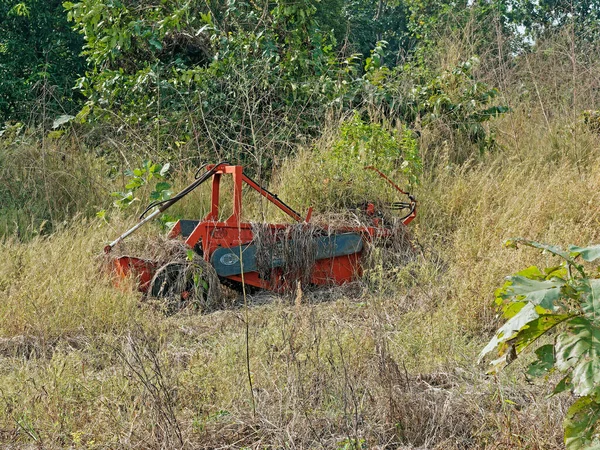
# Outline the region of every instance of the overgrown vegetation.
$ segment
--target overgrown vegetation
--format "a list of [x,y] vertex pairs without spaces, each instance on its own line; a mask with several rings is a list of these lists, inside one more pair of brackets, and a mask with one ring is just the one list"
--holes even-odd
[[[58,5],[52,2],[0,0],[0,238],[3,254],[0,271],[0,438],[3,447],[86,448],[422,448],[559,449],[565,446],[561,423],[566,419],[569,448],[594,448],[597,377],[592,344],[586,358],[564,359],[564,342],[584,327],[594,336],[595,272],[565,253],[565,267],[518,273],[524,267],[555,267],[555,258],[524,248],[509,250],[500,244],[513,236],[583,249],[600,242],[598,200],[600,189],[598,6],[596,2],[420,1],[180,1],[85,0]],[[363,282],[330,290],[298,290],[292,298],[263,294],[235,300],[205,315],[188,308],[169,317],[137,293],[133,282],[114,287],[103,270],[102,247],[134,222],[148,200],[165,198],[189,183],[201,162],[222,160],[243,163],[254,177],[302,213],[314,205],[316,220],[345,220],[365,199],[388,205],[396,194],[363,166],[376,165],[418,198],[418,219],[409,226],[415,247],[404,265],[374,251]],[[569,316],[538,339],[532,327],[498,335],[502,322],[491,294],[510,272],[518,275],[500,294],[508,315],[518,316],[537,300],[517,289],[524,283],[557,286],[531,320]],[[516,359],[493,378],[476,364],[479,352],[495,336],[491,346]],[[210,204],[202,188],[168,212],[174,217],[202,218]],[[281,220],[260,201],[248,195],[244,210],[251,220]],[[123,252],[165,233],[158,222],[142,230]],[[561,395],[548,396],[556,385],[566,387]],[[538,341],[542,350],[526,349]]]

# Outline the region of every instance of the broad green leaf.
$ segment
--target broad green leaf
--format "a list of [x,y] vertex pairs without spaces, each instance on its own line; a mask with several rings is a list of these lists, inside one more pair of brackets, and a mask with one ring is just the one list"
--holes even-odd
[[569,251],[572,257],[574,258],[580,255],[582,259],[588,262],[592,262],[600,258],[600,245],[596,245],[594,246],[585,247],[571,246],[569,247]]
[[572,387],[571,379],[570,375],[567,375],[556,385],[551,395],[547,396],[550,397],[556,395],[563,392],[567,390],[571,390],[573,386]]
[[516,296],[519,298],[540,306],[547,310],[554,310],[558,307],[556,303],[561,298],[561,287],[565,284],[564,280],[558,278],[543,281],[533,280],[520,275],[508,278],[511,283],[506,292],[506,297],[511,297]]
[[600,279],[589,279],[585,278],[579,285],[577,289],[581,292],[580,296],[581,306],[587,318],[597,324],[600,319]]
[[170,163],[165,163],[167,164],[163,165],[160,171],[160,174],[163,178],[166,175],[170,168]]
[[538,377],[546,374],[553,368],[555,363],[554,350],[554,345],[548,344],[538,348],[535,352],[538,359],[528,366],[527,374],[534,377]]
[[539,314],[536,312],[534,304],[528,303],[514,316],[510,319],[499,329],[497,334],[494,337],[481,352],[479,356],[479,362],[489,353],[501,344],[511,339],[527,324],[539,318]]
[[155,189],[159,193],[163,191],[167,190],[172,186],[168,183],[166,182],[160,182],[156,184]]
[[574,393],[581,396],[588,395],[595,391],[600,384],[600,328],[593,326],[591,322],[584,317],[575,317],[569,323],[568,330],[558,336],[556,344],[556,365],[559,370],[564,371],[572,369],[572,381]]
[[84,123],[91,112],[91,108],[89,104],[86,104],[76,116],[75,119],[77,122],[82,124]]
[[130,190],[134,190],[138,188],[143,185],[144,182],[143,179],[139,178],[136,177],[129,181],[129,182],[125,187],[125,188]]
[[509,343],[514,346],[517,354],[518,354],[541,336],[560,323],[573,317],[572,315],[566,314],[541,314],[538,318],[533,320],[525,325]]
[[509,319],[515,316],[524,306],[528,304],[527,302],[511,302],[507,304],[503,310],[503,316],[507,319]]
[[152,46],[158,50],[162,50],[163,48],[163,46],[161,42],[154,38],[150,38],[149,42]]
[[[500,288],[495,291],[496,301],[497,305],[502,305],[506,299],[510,299],[514,295],[509,291],[511,290],[512,282],[508,276],[507,279],[501,288]],[[542,281],[546,280],[546,276],[536,266],[532,266],[513,275],[514,276],[521,276],[529,279]],[[510,317],[505,314],[505,317],[509,318]]]
[[546,274],[546,279],[559,278],[563,279],[567,279],[568,275],[568,271],[563,262],[563,265],[561,265],[544,269],[544,273]]
[[585,450],[600,449],[600,440],[598,439],[597,424],[600,417],[600,406],[592,396],[585,396],[577,400],[569,409],[563,423],[564,429],[564,438],[567,450]]

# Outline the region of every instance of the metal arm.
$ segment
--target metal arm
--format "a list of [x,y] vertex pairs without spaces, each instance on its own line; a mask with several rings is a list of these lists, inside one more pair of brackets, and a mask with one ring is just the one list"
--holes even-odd
[[[145,224],[160,215],[165,211],[210,178],[217,171],[220,166],[229,164],[225,162],[222,162],[211,167],[200,177],[172,198],[161,202],[151,203],[140,217],[140,221],[134,226],[128,230],[112,242],[104,247],[104,252],[109,254],[114,246],[136,231]],[[147,212],[154,207],[159,207],[148,216],[144,217]]]

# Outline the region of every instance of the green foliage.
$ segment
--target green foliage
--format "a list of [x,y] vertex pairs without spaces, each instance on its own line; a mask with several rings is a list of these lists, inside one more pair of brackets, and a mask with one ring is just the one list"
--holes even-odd
[[583,124],[586,128],[592,132],[600,134],[600,110],[586,110],[581,113],[580,117]]
[[580,0],[575,2],[568,0],[542,0],[534,2],[523,0],[516,0],[512,2],[512,7],[506,14],[512,23],[522,25],[526,35],[532,39],[544,38],[566,27],[570,27],[576,39],[580,41],[587,41],[592,42],[597,39],[600,34],[600,5],[597,0]]
[[[546,376],[553,372],[560,372],[563,378],[554,388],[554,394],[570,389],[579,398],[570,408],[564,421],[565,441],[568,450],[588,449],[596,448],[600,445],[598,420],[600,416],[600,273],[588,273],[583,262],[593,262],[600,259],[600,245],[583,248],[572,246],[566,251],[558,247],[520,239],[507,241],[507,246],[516,247],[520,244],[536,248],[561,258],[561,265],[541,270],[536,267],[531,267],[509,277],[503,287],[496,292],[496,303],[503,308],[503,316],[507,320],[487,346],[481,352],[481,358],[497,348],[499,358],[493,362],[493,371],[503,368],[543,336],[553,336],[553,343],[540,346],[535,352],[537,359],[529,367],[527,373],[531,376]],[[555,332],[557,325],[561,329]]]
[[37,121],[56,115],[72,112],[79,108],[82,100],[81,96],[71,90],[75,82],[84,69],[84,59],[79,54],[84,40],[70,28],[60,0],[0,0],[0,125],[7,121],[24,121],[31,117]]
[[[420,67],[409,64],[392,70],[378,63],[383,59],[382,55],[385,51],[385,43],[381,42],[376,46],[367,62],[361,88],[372,105],[382,109],[387,117],[398,117],[411,128],[426,127],[448,130],[454,135],[478,146],[481,151],[492,149],[495,144],[494,131],[487,125],[492,119],[511,111],[508,106],[496,103],[500,91],[476,79],[474,72],[480,62],[475,56],[451,70],[447,70],[438,75],[432,76]],[[411,82],[406,83],[407,73]]]
[[389,130],[389,125],[374,123],[366,123],[361,119],[359,114],[355,113],[351,119],[343,123],[340,127],[340,136],[333,146],[332,150],[325,158],[342,173],[352,174],[356,169],[361,170],[365,167],[372,165],[387,173],[399,171],[403,174],[409,185],[417,184],[422,170],[422,165],[418,150],[418,145],[411,130],[403,126],[399,129]]
[[[383,0],[376,4],[360,0],[343,5],[334,0],[317,3],[307,0],[296,2],[279,0],[262,5],[236,0],[211,4],[203,2],[154,2],[142,5],[134,1],[83,0],[65,3],[70,18],[85,39],[84,53],[88,62],[88,70],[77,86],[89,101],[77,120],[123,121],[145,127],[158,143],[174,152],[173,142],[188,144],[224,159],[268,170],[274,157],[291,153],[296,143],[305,143],[320,133],[323,116],[333,109],[343,113],[359,105],[382,112],[389,120],[398,119],[412,127],[423,118],[424,122],[442,121],[484,149],[493,146],[493,135],[481,124],[507,111],[506,107],[492,105],[497,91],[475,80],[472,71],[476,60],[468,61],[450,73],[434,77],[430,75],[411,80],[415,90],[399,96],[403,89],[398,83],[406,84],[405,67],[389,68],[406,49],[406,9],[403,3]],[[356,19],[363,37],[348,35],[366,57],[363,70],[357,54],[341,60],[337,54],[339,29],[332,25],[331,11],[344,10],[349,24]],[[368,17],[377,17],[373,25],[365,26]],[[368,31],[368,27],[377,27],[380,33]]]
[[101,177],[104,171],[100,159],[77,148],[69,137],[65,136],[54,139],[44,138],[45,134],[18,122],[0,131],[0,234],[10,235],[12,231],[24,239],[39,234],[48,234],[77,215],[93,215],[104,202],[106,195],[105,186],[110,183]]
[[472,142],[478,144],[482,150],[491,148],[494,144],[494,135],[487,132],[484,123],[509,111],[509,106],[493,104],[499,92],[485,83],[476,80],[473,74],[473,70],[479,62],[477,58],[472,58],[450,71],[444,72],[425,85],[414,89],[411,107],[407,112],[408,116],[420,117],[425,125],[439,121],[449,125],[453,129],[467,137]]
[[365,439],[360,438],[347,438],[337,443],[337,450],[362,450],[367,448],[367,443]]
[[419,182],[422,166],[416,139],[412,131],[404,126],[394,128],[388,123],[372,123],[362,119],[357,112],[352,117],[341,123],[337,130],[318,142],[314,148],[288,161],[279,172],[279,179],[273,189],[300,211],[313,206],[316,212],[340,214],[358,207],[366,201],[373,201],[383,208],[392,202],[400,200],[397,192],[390,185],[371,170],[364,170],[368,166],[374,166],[381,170],[399,185],[411,189]]
[[334,101],[342,85],[339,75],[340,63],[335,53],[335,41],[330,32],[321,31],[315,17],[317,9],[311,1],[292,2],[281,0],[261,5],[239,1],[209,3],[201,2],[154,2],[150,4],[131,1],[84,0],[76,3],[65,3],[70,18],[86,40],[84,52],[90,68],[77,85],[88,99],[87,110],[79,116],[89,121],[99,120],[141,126],[172,152],[177,151],[172,142],[193,143],[195,149],[210,150],[210,157],[254,164],[266,153],[264,166],[268,166],[275,150],[289,153],[295,144],[317,134],[326,108]]
[[170,190],[171,186],[165,179],[171,164],[159,165],[147,160],[141,168],[126,171],[125,175],[131,178],[125,186],[126,191],[120,192],[114,192],[110,195],[115,198],[114,205],[120,209],[124,209],[130,206],[134,202],[139,200],[136,196],[136,192],[141,188],[145,186],[150,186],[152,179],[156,181],[148,197],[153,201],[161,201],[169,199],[172,193]]
[[365,0],[349,0],[344,2],[343,13],[345,19],[347,38],[354,48],[364,57],[368,56],[373,45],[379,41],[386,41],[389,51],[381,63],[392,67],[409,54],[415,44],[415,40],[411,41],[408,29],[408,16],[407,3],[394,0],[383,0],[379,1]]

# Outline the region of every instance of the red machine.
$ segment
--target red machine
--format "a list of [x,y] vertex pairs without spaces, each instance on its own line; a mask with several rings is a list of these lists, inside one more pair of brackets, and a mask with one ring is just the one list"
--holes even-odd
[[[105,252],[109,254],[113,247],[147,222],[156,217],[204,182],[212,178],[211,210],[203,220],[179,220],[169,234],[170,238],[184,240],[186,246],[194,251],[194,255],[203,259],[206,267],[214,269],[220,281],[230,285],[243,283],[257,288],[279,291],[289,288],[291,279],[287,246],[305,230],[310,234],[308,241],[312,260],[309,267],[302,268],[294,267],[295,271],[306,270],[310,273],[294,274],[296,278],[302,278],[315,285],[333,284],[338,285],[354,280],[361,274],[361,257],[364,253],[365,244],[375,239],[390,237],[395,230],[384,227],[374,205],[370,203],[363,204],[363,210],[370,223],[361,227],[316,227],[310,223],[312,207],[304,218],[276,196],[244,174],[242,166],[223,163],[205,166],[205,171],[199,176],[202,168],[196,173],[196,180],[180,193],[169,200],[149,205],[137,224],[105,248]],[[137,276],[140,290],[159,297],[166,292],[186,296],[188,291],[185,281],[174,288],[175,282],[186,269],[186,261],[170,262],[162,268],[159,263],[130,256],[120,256],[112,260],[118,276]],[[251,223],[242,221],[242,189],[244,184],[256,191],[294,220],[297,224],[265,224],[261,230],[269,236],[265,269],[265,243],[261,248],[257,241],[256,230]],[[399,193],[408,197],[408,202],[397,202],[391,205],[392,209],[407,211],[399,220],[406,226],[416,217],[416,201],[375,168],[368,167],[389,182]],[[225,220],[220,220],[220,191],[222,176],[233,176],[232,215]],[[154,207],[154,212],[144,217]],[[171,285],[166,291],[165,284]]]

